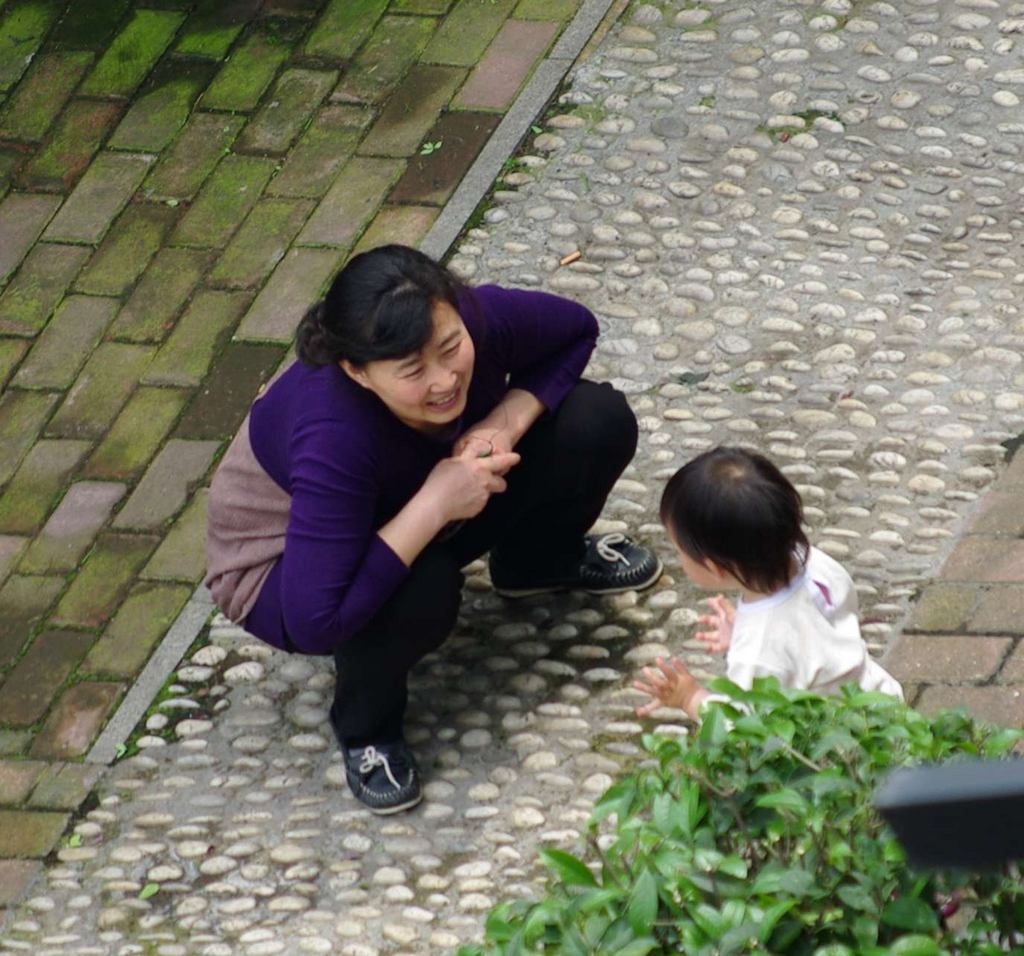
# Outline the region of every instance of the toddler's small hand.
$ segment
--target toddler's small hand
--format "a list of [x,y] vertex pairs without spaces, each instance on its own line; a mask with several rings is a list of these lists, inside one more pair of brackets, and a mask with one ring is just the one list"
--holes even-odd
[[712,613],[708,615],[703,615],[698,618],[699,623],[710,628],[710,630],[698,632],[696,636],[705,646],[710,653],[723,653],[727,651],[731,643],[732,633],[735,616],[735,608],[723,595],[719,594],[706,600]]
[[667,661],[661,658],[656,659],[657,670],[651,667],[646,667],[641,671],[643,679],[636,680],[632,686],[654,698],[651,702],[639,706],[634,710],[638,717],[646,717],[662,706],[670,706],[690,712],[695,695],[701,690],[701,686],[681,660],[674,657]]

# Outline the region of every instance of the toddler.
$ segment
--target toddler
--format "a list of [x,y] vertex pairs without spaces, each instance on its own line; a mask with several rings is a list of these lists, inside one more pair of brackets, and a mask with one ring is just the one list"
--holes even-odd
[[[860,632],[857,616],[857,596],[851,578],[839,563],[810,545],[802,528],[802,504],[799,494],[778,468],[764,457],[738,448],[718,447],[685,464],[669,481],[661,499],[660,516],[679,554],[684,573],[699,588],[739,590],[736,608],[720,594],[707,600],[711,612],[698,620],[710,629],[696,634],[712,652],[727,652],[727,678],[742,688],[750,688],[755,677],[776,676],[782,686],[830,693],[849,682],[903,699],[900,684],[870,657]],[[654,699],[636,709],[644,717],[663,705],[684,709],[694,720],[711,695],[676,657],[644,669],[634,686]]]

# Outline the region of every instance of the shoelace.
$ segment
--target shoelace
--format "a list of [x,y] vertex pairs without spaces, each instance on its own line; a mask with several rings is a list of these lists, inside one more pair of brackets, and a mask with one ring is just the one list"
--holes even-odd
[[388,758],[377,750],[374,746],[370,745],[364,749],[358,771],[362,774],[367,774],[377,767],[383,767],[386,775],[391,783],[396,789],[400,790],[401,786],[393,774],[390,765]]
[[628,544],[629,540],[624,534],[616,532],[603,535],[596,540],[595,547],[598,554],[602,559],[611,563],[622,562],[629,568],[630,561],[619,551],[615,550],[614,545]]

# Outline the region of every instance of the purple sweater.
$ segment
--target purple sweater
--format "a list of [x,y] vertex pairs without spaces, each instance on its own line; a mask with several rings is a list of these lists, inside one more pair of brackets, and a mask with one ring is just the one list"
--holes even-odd
[[407,575],[409,569],[376,533],[413,497],[437,462],[450,454],[455,437],[487,415],[512,387],[530,391],[549,410],[556,409],[581,376],[597,339],[598,325],[591,312],[579,304],[545,293],[481,286],[471,292],[477,303],[462,302],[459,309],[477,354],[464,414],[444,441],[417,431],[398,420],[373,393],[357,385],[338,366],[310,367],[297,362],[251,408],[249,438],[257,461],[291,499],[283,554],[258,599],[259,613],[259,637],[277,646],[286,646],[285,633],[296,649],[326,655],[365,626]]

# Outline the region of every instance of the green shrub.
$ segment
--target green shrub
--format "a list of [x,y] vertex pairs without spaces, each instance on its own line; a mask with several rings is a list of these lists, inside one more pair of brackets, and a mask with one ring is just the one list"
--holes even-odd
[[[955,712],[928,718],[890,698],[850,687],[834,698],[780,689],[774,680],[758,680],[750,692],[720,680],[713,685],[744,704],[711,704],[700,729],[690,737],[643,739],[653,759],[608,790],[597,804],[587,833],[585,860],[555,849],[541,851],[551,875],[545,899],[500,904],[488,915],[483,946],[463,946],[458,956],[544,953],[625,955],[775,953],[838,956],[849,954],[1024,954],[1017,928],[1024,927],[1024,891],[1016,868],[991,874],[921,873],[908,868],[903,849],[870,804],[874,787],[891,767],[961,757],[1006,757],[1022,734],[983,725]],[[941,899],[963,898],[962,909],[948,922],[941,916]]]

